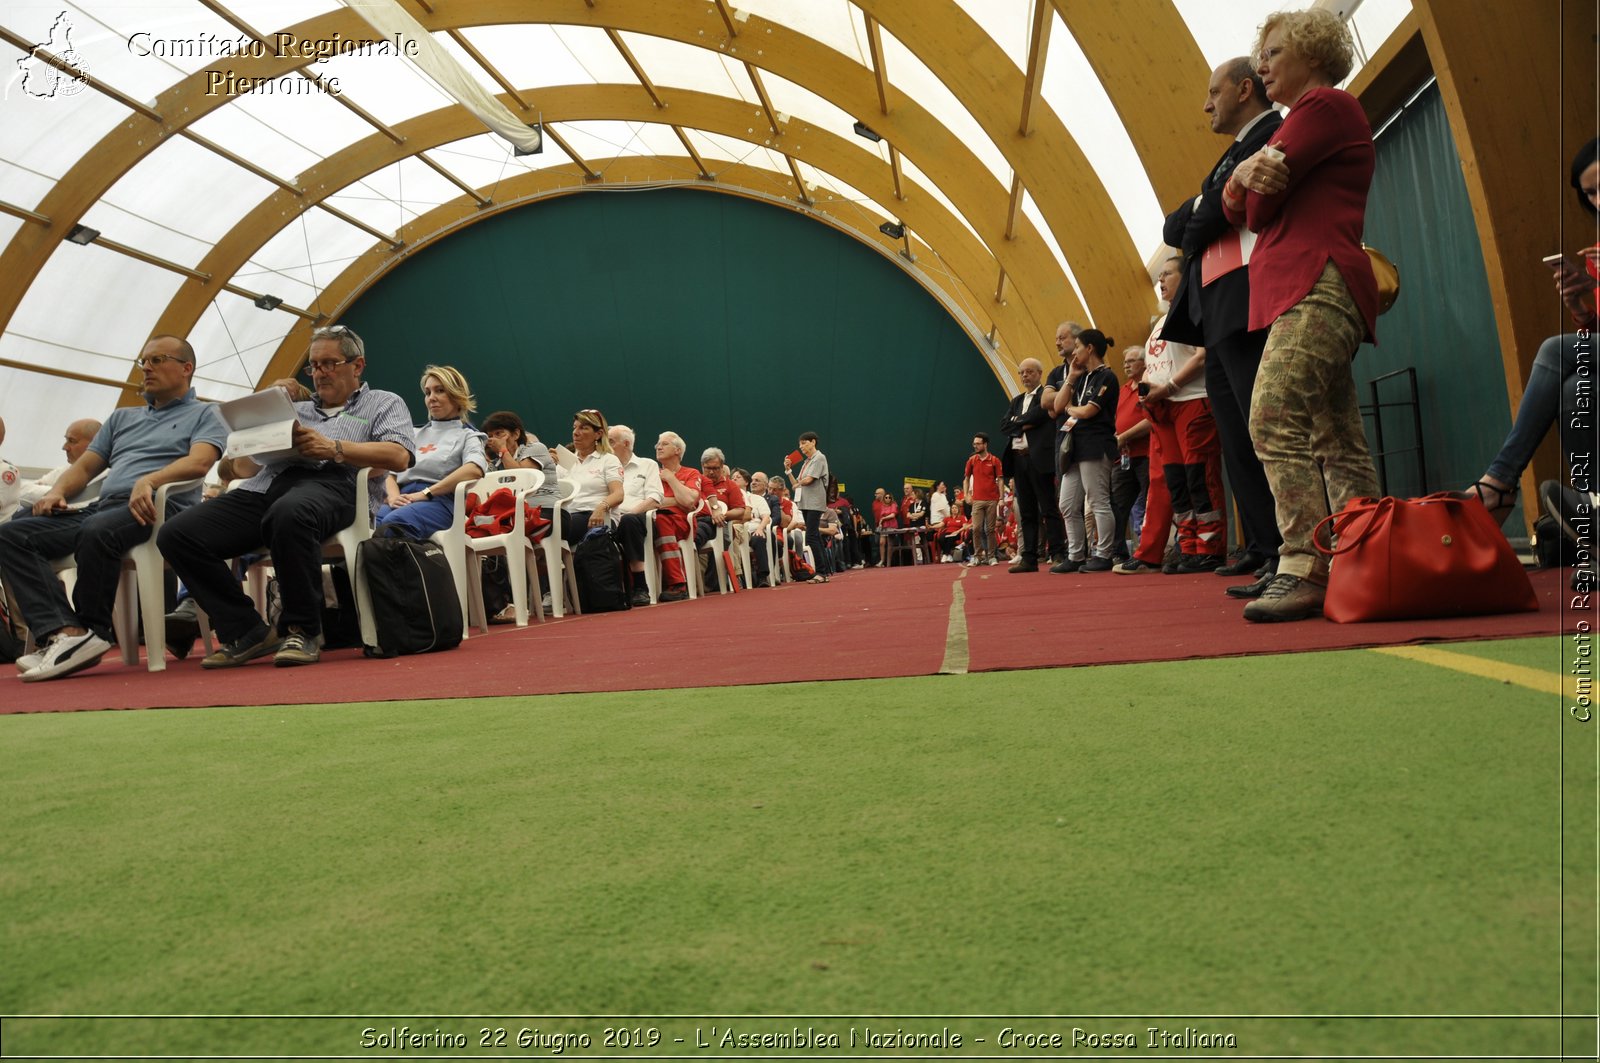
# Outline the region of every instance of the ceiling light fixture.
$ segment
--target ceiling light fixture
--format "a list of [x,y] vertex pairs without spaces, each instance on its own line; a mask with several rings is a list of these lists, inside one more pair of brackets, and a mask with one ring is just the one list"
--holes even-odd
[[101,232],[82,224],[75,224],[65,238],[69,242],[80,245],[87,245],[92,243],[101,236]]
[[886,221],[879,226],[879,231],[885,235],[897,240],[904,238],[905,230],[903,224],[890,221]]
[[257,308],[268,311],[274,310],[282,304],[282,299],[273,295],[267,294],[261,294],[254,299],[254,304]]
[[856,134],[872,142],[876,143],[881,141],[883,137],[860,120],[854,122],[853,129]]

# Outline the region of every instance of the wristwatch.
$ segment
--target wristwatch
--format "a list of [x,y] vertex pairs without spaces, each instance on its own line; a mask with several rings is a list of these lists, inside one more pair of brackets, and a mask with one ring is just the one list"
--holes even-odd
[[334,449],[334,456],[333,460],[337,463],[343,463],[345,459],[342,447],[342,440],[335,440]]

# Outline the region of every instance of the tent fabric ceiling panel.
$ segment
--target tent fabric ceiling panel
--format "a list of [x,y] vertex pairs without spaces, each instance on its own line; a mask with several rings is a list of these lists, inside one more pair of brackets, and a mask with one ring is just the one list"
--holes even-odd
[[490,29],[472,28],[461,32],[516,88],[535,90],[527,95],[537,108],[539,87],[554,85],[593,83],[629,83],[635,80],[631,70],[602,30],[589,27],[537,25],[505,25]]
[[[1165,211],[1157,200],[1142,163],[1101,82],[1091,75],[1087,58],[1058,15],[1052,12],[1053,25],[1042,83],[1045,100],[1061,118],[1100,178],[1137,248],[1153,247],[1160,243]],[[1194,105],[1197,111],[1204,99],[1205,86],[1197,86]],[[1205,175],[1196,174],[1196,183]]]
[[41,175],[5,160],[0,160],[0,200],[31,210],[42,200],[54,183],[53,179]]
[[54,6],[67,12],[74,25],[73,41],[93,74],[147,104],[176,79],[207,66],[216,56],[221,43],[238,40],[240,32],[213,12],[187,4],[175,4],[167,0],[148,2],[129,0],[112,5],[88,5],[77,1]]
[[191,267],[197,264],[207,248],[275,187],[188,139],[171,137],[119,180],[85,216],[85,222],[114,240]]
[[[652,82],[658,86],[690,89],[750,99],[750,79],[741,64],[725,64],[723,57],[707,49],[637,33],[621,32],[619,36]],[[634,80],[630,69],[628,77],[620,80]]]
[[[65,464],[62,446],[66,428],[72,421],[86,417],[103,421],[117,405],[122,393],[118,388],[63,378],[42,378],[36,374],[0,367],[0,417],[6,424],[4,451],[7,459],[26,471],[44,471]],[[17,358],[18,352],[0,339],[0,357]],[[48,379],[48,401],[40,401],[40,379]],[[117,376],[124,375],[129,366],[126,362]],[[128,364],[138,351],[128,353]]]
[[[128,117],[127,108],[90,89],[42,97],[25,90],[18,61],[26,58],[24,53],[8,44],[0,44],[0,71],[4,71],[3,119],[0,123],[0,157],[24,164],[30,169],[58,180],[108,132]],[[34,18],[25,21],[19,12],[6,11],[0,22],[20,35],[44,41],[60,5],[55,5],[48,15],[38,8]]]
[[[986,166],[997,182],[1009,186],[1012,170],[1004,155],[970,112],[927,66],[885,29],[881,33],[888,77],[901,92],[913,97],[939,119]],[[912,152],[906,151],[905,155],[927,168],[928,160],[915,160]],[[1021,103],[1019,99],[1016,116],[1020,119]],[[895,105],[891,97],[891,113]]]
[[975,21],[980,24],[1020,69],[1025,69],[1030,41],[1032,0],[956,0],[957,4]]
[[739,10],[767,20],[784,24],[865,65],[869,65],[863,12],[848,0],[810,0],[797,4],[790,0],[742,0],[734,6]]
[[262,311],[250,301],[229,293],[221,293],[190,332],[188,338],[196,353],[195,387],[208,397],[224,400],[252,392],[273,351],[299,319],[284,310]]
[[[305,309],[315,310],[316,295],[329,280],[375,242],[370,235],[324,211],[312,210],[306,212],[279,232],[253,255],[238,276],[254,290],[269,292]],[[300,285],[300,291],[291,296],[291,285]]]
[[199,119],[192,128],[199,134],[289,182],[325,157],[371,134],[373,127],[321,92],[293,95],[275,93],[247,93],[236,98],[233,103]]
[[487,191],[492,197],[494,186],[521,173],[569,163],[567,157],[552,143],[547,143],[542,154],[516,157],[507,142],[493,134],[484,134],[463,138],[430,150],[430,157],[471,186]]
[[313,66],[312,71],[338,83],[341,95],[361,107],[380,121],[392,125],[416,114],[432,110],[454,102],[430,80],[409,63],[397,56],[386,54],[353,54],[334,56]]
[[160,312],[184,278],[176,274],[92,245],[62,244],[26,293],[0,342],[13,341],[38,349],[21,360],[117,379],[126,378],[130,363]]

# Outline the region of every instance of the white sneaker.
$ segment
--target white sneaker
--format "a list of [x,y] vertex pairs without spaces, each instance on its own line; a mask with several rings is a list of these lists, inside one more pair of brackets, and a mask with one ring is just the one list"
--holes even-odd
[[38,666],[43,661],[48,645],[33,653],[22,655],[16,659],[15,664],[19,673],[27,672]]
[[995,557],[990,557],[986,563],[987,565],[992,566],[998,565],[998,559]]
[[40,664],[21,675],[22,682],[34,682],[66,676],[93,666],[112,648],[112,644],[89,631],[81,636],[57,636],[51,643]]

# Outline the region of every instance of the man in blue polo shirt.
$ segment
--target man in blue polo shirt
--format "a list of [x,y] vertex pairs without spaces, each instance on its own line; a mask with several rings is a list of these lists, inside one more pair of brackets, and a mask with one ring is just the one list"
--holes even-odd
[[[33,507],[33,516],[17,518],[0,527],[0,577],[10,589],[41,650],[18,662],[24,682],[57,678],[93,666],[113,644],[112,613],[125,552],[148,539],[155,516],[154,491],[163,484],[202,477],[221,455],[227,434],[214,405],[200,402],[190,384],[196,361],[192,347],[182,338],[160,334],[146,343],[137,361],[142,373],[143,406],[119,408],[112,413],[84,452]],[[75,557],[78,578],[70,605],[50,562],[70,554]],[[98,499],[76,510],[67,501],[109,467]],[[191,505],[201,494],[198,487],[168,498],[168,516]]]
[[[294,458],[257,466],[248,459],[236,459],[236,469],[250,478],[220,497],[165,523],[158,539],[159,549],[208,617],[224,644],[201,662],[206,669],[229,668],[272,653],[278,666],[308,665],[320,660],[322,542],[354,521],[356,469],[363,467],[400,474],[416,460],[410,412],[395,393],[370,389],[359,379],[365,365],[364,342],[344,325],[314,331],[305,371],[314,384],[309,400],[295,402]],[[282,610],[276,631],[264,621],[232,572],[231,559],[265,546],[270,550],[281,594]],[[368,510],[376,510],[383,476],[370,478]],[[297,397],[305,391],[293,381],[278,381]]]

